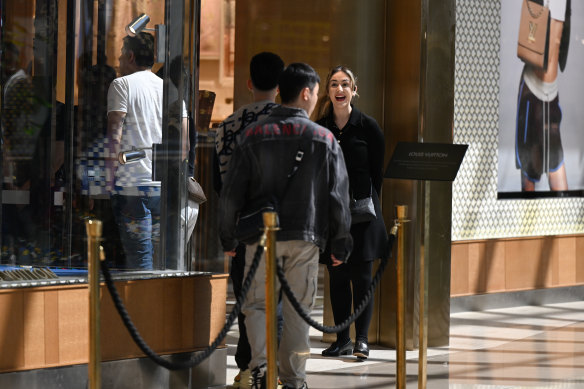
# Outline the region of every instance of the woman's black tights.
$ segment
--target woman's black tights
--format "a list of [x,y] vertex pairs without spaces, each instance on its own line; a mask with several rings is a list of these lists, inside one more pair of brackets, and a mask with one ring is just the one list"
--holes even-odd
[[[372,267],[373,261],[367,262],[347,263],[334,267],[330,265],[327,266],[329,272],[330,284],[330,296],[334,320],[336,324],[342,323],[352,313],[351,302],[355,308],[360,304],[369,289],[372,279]],[[373,298],[359,317],[355,322],[356,340],[360,340],[367,341],[369,327],[373,311]],[[344,343],[350,339],[350,328],[337,333],[337,341]]]

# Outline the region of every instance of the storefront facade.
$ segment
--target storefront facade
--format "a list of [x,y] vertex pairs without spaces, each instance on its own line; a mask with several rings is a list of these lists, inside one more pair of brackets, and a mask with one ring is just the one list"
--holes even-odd
[[[2,53],[2,165],[0,263],[6,270],[45,267],[81,286],[88,262],[84,222],[91,217],[104,222],[103,248],[108,265],[131,281],[145,275],[128,265],[112,202],[108,161],[119,161],[110,151],[107,127],[107,94],[110,83],[119,75],[119,61],[127,25],[144,13],[150,19],[144,27],[156,37],[156,59],[152,69],[163,82],[161,143],[142,152],[154,161],[160,197],[160,215],[156,223],[152,267],[144,278],[188,278],[205,271],[223,275],[219,285],[199,294],[207,306],[221,305],[205,335],[204,344],[221,328],[224,302],[210,296],[225,296],[229,266],[218,241],[216,220],[218,199],[213,182],[214,127],[237,108],[251,101],[246,85],[251,57],[261,51],[274,51],[287,63],[306,62],[313,66],[324,80],[330,67],[341,64],[351,67],[358,77],[359,108],[376,119],[384,131],[386,164],[398,142],[464,143],[470,146],[455,183],[384,180],[382,202],[386,226],[393,224],[395,204],[408,205],[411,222],[407,228],[408,288],[407,303],[408,347],[415,347],[416,315],[421,258],[429,268],[428,304],[429,308],[429,345],[447,344],[451,298],[532,290],[581,288],[584,283],[584,257],[579,254],[582,244],[581,199],[499,201],[492,183],[496,176],[496,145],[499,72],[498,63],[501,18],[498,1],[481,8],[480,1],[302,0],[294,1],[240,0],[24,0],[19,2],[0,0],[0,37]],[[377,296],[376,341],[391,346],[395,337],[395,273],[388,272]],[[195,175],[209,199],[199,207],[195,229],[190,235],[187,178]],[[14,281],[0,280],[1,291],[16,290],[22,295],[33,284],[14,285]],[[11,344],[5,327],[26,323],[24,309],[20,321],[0,326],[0,344]],[[36,369],[43,365],[5,364],[2,371]],[[181,294],[172,287],[166,291],[169,300],[179,301]],[[184,121],[178,106],[182,103],[187,113],[187,127],[172,125]],[[187,352],[196,352],[202,343],[193,342]],[[188,148],[191,153],[186,158],[180,151]],[[13,312],[14,306],[6,305],[5,312]],[[14,351],[25,347],[17,342]],[[20,307],[27,298],[19,297]]]

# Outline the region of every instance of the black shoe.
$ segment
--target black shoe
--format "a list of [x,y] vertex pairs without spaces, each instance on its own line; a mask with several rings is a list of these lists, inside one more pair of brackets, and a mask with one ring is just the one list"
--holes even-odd
[[369,349],[367,341],[360,340],[356,340],[355,346],[353,350],[353,355],[360,359],[367,359],[369,355]]
[[259,366],[252,370],[252,381],[251,388],[254,389],[266,389],[266,376],[267,368],[265,364],[260,366]]
[[331,346],[321,352],[323,356],[336,357],[342,355],[350,355],[351,353],[352,347],[352,343],[350,339],[348,341],[340,345],[337,340],[335,342],[331,344]]

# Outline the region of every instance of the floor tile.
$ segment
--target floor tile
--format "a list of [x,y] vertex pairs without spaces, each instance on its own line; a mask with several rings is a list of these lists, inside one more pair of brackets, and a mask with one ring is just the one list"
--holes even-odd
[[[497,389],[501,388],[560,389],[584,388],[584,301],[540,306],[528,306],[478,312],[464,312],[451,315],[450,344],[446,347],[427,349],[427,388],[436,389]],[[311,356],[307,363],[307,381],[310,389],[396,388],[396,351],[371,344],[370,358],[365,361],[360,361],[351,356],[336,358],[323,358],[320,353],[328,344],[320,342],[320,333],[311,328]],[[408,389],[418,387],[418,350],[406,352],[406,385]],[[238,370],[233,357],[238,334],[236,330],[232,330],[227,338],[228,356],[227,382],[231,383]],[[322,321],[322,310],[316,309],[312,316],[318,321]]]

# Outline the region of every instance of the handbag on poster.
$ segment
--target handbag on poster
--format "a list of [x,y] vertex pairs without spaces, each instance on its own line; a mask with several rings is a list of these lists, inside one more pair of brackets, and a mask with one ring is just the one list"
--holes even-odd
[[370,192],[369,196],[361,199],[356,199],[353,197],[351,197],[350,204],[350,208],[352,220],[352,224],[367,222],[375,220],[377,216],[375,210],[373,199],[373,187],[371,186]]
[[207,201],[206,196],[201,186],[197,180],[193,177],[189,177],[187,181],[187,187],[189,199],[195,201],[196,203],[201,204]]
[[547,66],[549,49],[549,37],[550,15],[549,8],[544,5],[544,0],[523,0],[518,38],[517,55],[522,61],[535,67],[546,70]]

